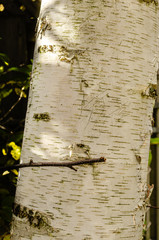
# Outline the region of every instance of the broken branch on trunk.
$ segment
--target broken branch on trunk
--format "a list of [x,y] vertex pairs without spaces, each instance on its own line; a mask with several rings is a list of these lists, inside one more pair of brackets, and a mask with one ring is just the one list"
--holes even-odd
[[67,167],[72,169],[76,171],[78,171],[73,167],[79,165],[90,164],[102,162],[104,162],[107,160],[103,157],[99,158],[89,159],[80,160],[72,162],[73,161],[65,162],[34,162],[31,159],[29,163],[16,164],[16,165],[0,167],[0,171],[3,171],[17,169],[29,167]]
[[147,205],[147,207],[155,209],[159,209],[159,207],[150,205]]

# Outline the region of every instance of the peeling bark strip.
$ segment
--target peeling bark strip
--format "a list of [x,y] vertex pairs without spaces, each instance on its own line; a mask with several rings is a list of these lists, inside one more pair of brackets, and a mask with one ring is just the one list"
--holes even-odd
[[29,167],[42,167],[40,166],[47,167],[67,167],[72,169],[76,171],[77,171],[73,166],[88,164],[98,163],[100,162],[104,162],[107,160],[104,157],[93,159],[88,159],[82,160],[71,162],[38,162],[40,163],[33,162],[31,159],[29,163],[20,164],[12,165],[13,166],[0,167],[0,171],[2,171],[16,169],[24,168]]
[[140,2],[153,3],[157,6],[158,6],[158,0],[139,0]]
[[157,95],[157,84],[149,84],[147,88],[143,91],[142,91],[141,95],[144,97],[145,96],[146,97],[150,97],[156,99]]
[[13,212],[15,216],[20,218],[22,219],[26,219],[29,223],[29,225],[35,228],[41,229],[39,228],[44,227],[46,227],[50,229],[52,231],[54,230],[49,224],[47,217],[48,216],[44,216],[46,215],[38,211],[33,211],[35,210],[26,207],[19,204],[14,203],[16,204],[14,204]]
[[[40,34],[40,37],[41,39],[44,34],[45,36],[45,31],[47,30],[51,30],[51,24],[47,22],[49,21],[45,18],[47,17],[42,17],[40,20],[40,25],[39,30],[37,34],[37,38]],[[36,24],[39,24],[39,20],[38,23]]]
[[[15,201],[13,209],[13,213],[14,225],[19,228],[20,235],[17,235],[17,240],[24,239],[33,239],[32,236],[33,234],[37,234],[37,235],[41,234],[45,234],[50,236],[54,236],[54,233],[58,233],[60,229],[56,229],[53,225],[52,227],[51,222],[54,218],[54,215],[50,213],[46,213],[36,209],[36,210],[31,207],[30,207],[27,205],[17,204]],[[20,226],[17,226],[17,223],[21,222]],[[39,239],[39,238],[40,237],[36,238]]]

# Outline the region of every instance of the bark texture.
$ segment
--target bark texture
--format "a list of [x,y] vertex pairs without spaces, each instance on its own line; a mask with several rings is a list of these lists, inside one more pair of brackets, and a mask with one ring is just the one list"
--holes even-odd
[[34,162],[49,161],[73,161],[88,158],[97,158],[104,157],[108,160],[104,163],[96,163],[92,166],[77,166],[78,172],[65,168],[55,168],[43,167],[31,169],[21,169],[18,181],[13,218],[12,235],[12,240],[75,240],[120,239],[141,240],[147,201],[149,194],[147,184],[147,172],[152,113],[156,90],[156,82],[158,63],[158,7],[154,2],[148,3],[135,0],[42,0],[42,4],[37,31],[37,39],[34,58],[34,64],[23,144],[21,162],[28,163],[32,158]]

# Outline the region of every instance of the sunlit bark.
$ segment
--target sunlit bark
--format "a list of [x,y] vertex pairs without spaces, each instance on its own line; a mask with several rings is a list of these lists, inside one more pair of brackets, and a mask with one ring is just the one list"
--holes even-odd
[[88,158],[96,158],[105,157],[107,162],[84,166],[76,166],[77,172],[67,168],[42,167],[33,169],[29,168],[20,170],[15,202],[12,231],[12,240],[53,240],[75,240],[124,239],[141,240],[148,195],[147,189],[147,171],[152,112],[155,96],[156,80],[158,64],[158,7],[154,2],[150,4],[136,0],[89,0],[43,0],[40,13],[34,59],[34,63],[23,144],[21,162],[28,163],[31,159],[35,162],[48,161],[73,161]]

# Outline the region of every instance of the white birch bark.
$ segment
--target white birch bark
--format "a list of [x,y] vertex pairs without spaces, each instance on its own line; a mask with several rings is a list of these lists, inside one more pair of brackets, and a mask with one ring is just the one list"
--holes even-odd
[[42,167],[32,169],[28,168],[20,170],[20,176],[18,181],[13,219],[12,234],[12,240],[72,240],[125,239],[138,240],[142,239],[142,234],[147,197],[147,172],[152,113],[154,101],[158,63],[158,7],[155,2],[149,3],[133,0],[47,0],[42,0],[34,59],[34,63],[23,144],[21,162],[29,162],[32,158],[33,162],[50,161],[63,161],[105,157],[107,162],[76,167],[77,172],[68,168]]

